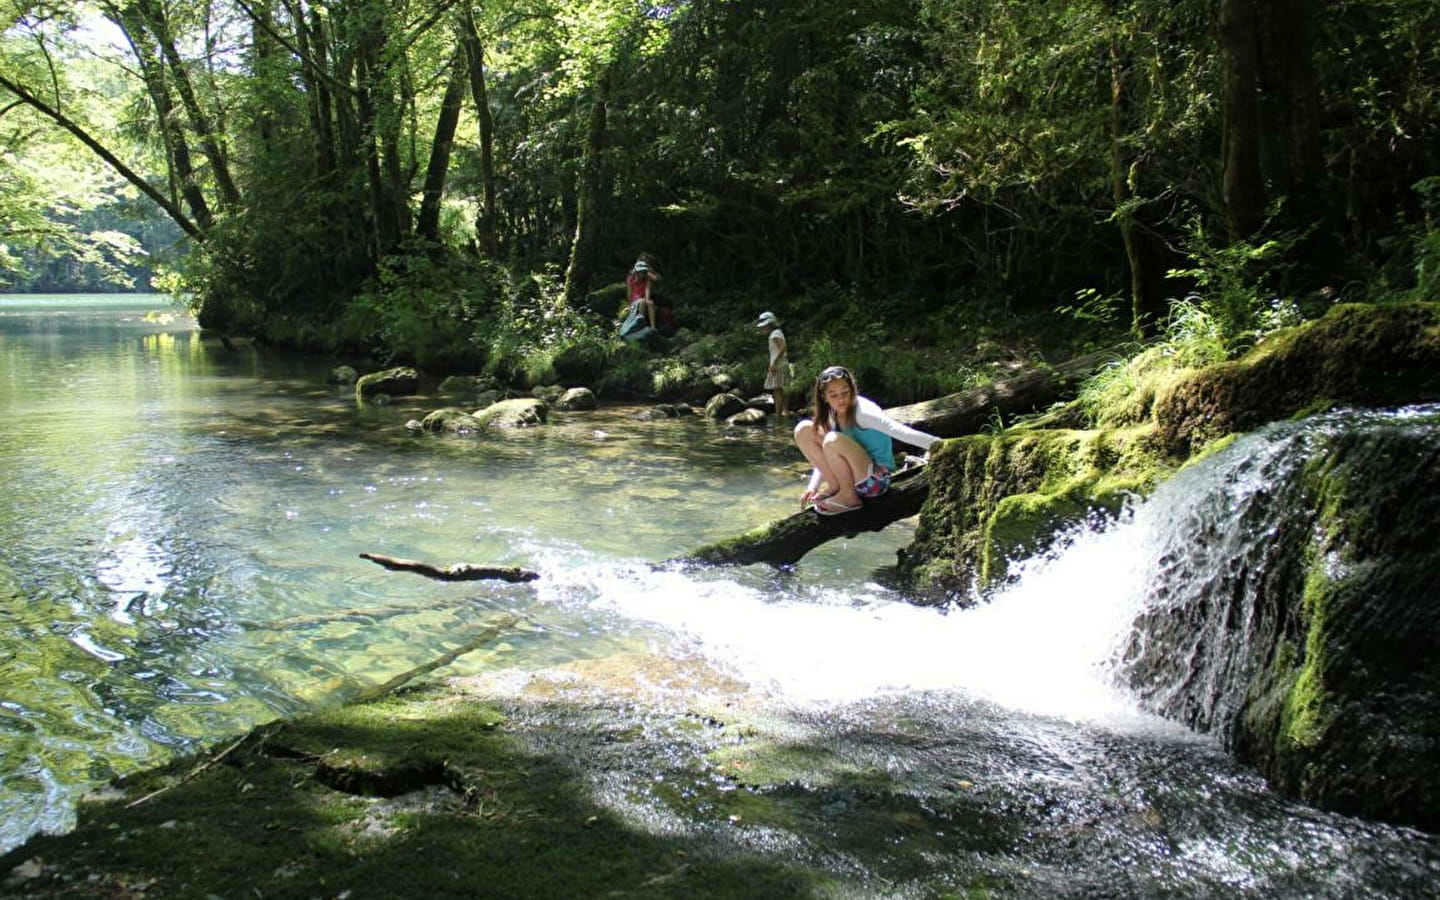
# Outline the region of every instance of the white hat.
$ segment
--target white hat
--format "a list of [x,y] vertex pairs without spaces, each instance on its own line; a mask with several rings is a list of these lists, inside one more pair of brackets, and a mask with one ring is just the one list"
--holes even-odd
[[771,324],[778,325],[779,321],[773,312],[766,311],[761,314],[756,324],[756,328],[764,327]]
[[645,272],[649,270],[649,266],[645,260],[641,259],[634,264],[633,271],[641,272]]

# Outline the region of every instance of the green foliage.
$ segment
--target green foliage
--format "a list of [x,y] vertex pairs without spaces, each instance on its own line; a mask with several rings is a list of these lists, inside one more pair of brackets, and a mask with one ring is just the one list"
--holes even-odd
[[1295,302],[1273,295],[1269,285],[1283,277],[1289,251],[1304,238],[1300,235],[1283,235],[1256,242],[1234,241],[1222,245],[1213,242],[1202,222],[1195,218],[1190,223],[1186,248],[1193,265],[1170,272],[1171,277],[1193,280],[1198,292],[1174,306],[1166,329],[1169,342],[1184,346],[1217,344],[1216,348],[1198,353],[1200,358],[1208,358],[1218,352],[1221,357],[1238,355],[1272,331],[1299,323],[1304,317]]
[[[780,0],[766,4],[706,0],[659,6],[598,0],[549,9],[518,1],[473,10],[482,51],[494,170],[483,170],[476,99],[466,94],[442,196],[439,246],[410,246],[439,109],[458,46],[442,10],[365,0],[313,7],[313,19],[276,18],[268,31],[228,25],[229,3],[165,5],[183,65],[145,69],[125,45],[85,45],[63,18],[23,18],[0,45],[0,74],[40,87],[192,220],[192,193],[203,196],[214,218],[164,283],[191,296],[205,323],[305,345],[494,368],[527,379],[602,377],[616,364],[636,383],[644,354],[617,354],[608,333],[616,283],[640,251],[656,257],[683,327],[708,340],[691,361],[756,364],[761,354],[745,324],[767,307],[782,315],[801,379],[822,366],[817,340],[865,373],[867,389],[900,401],[974,383],[987,372],[945,370],[937,360],[1024,321],[1047,346],[1092,347],[1114,331],[1117,301],[1132,285],[1119,225],[1130,223],[1153,245],[1157,268],[1187,281],[1232,354],[1281,323],[1323,311],[1321,297],[1435,296],[1440,267],[1430,180],[1440,166],[1440,57],[1424,3],[1340,4],[1314,22],[1315,100],[1327,123],[1305,191],[1270,179],[1266,198],[1284,198],[1262,233],[1237,245],[1225,230],[1218,149],[1224,120],[1214,3],[1174,2],[1020,4],[983,0]],[[129,200],[109,186],[82,205],[58,186],[98,184],[75,174],[77,142],[0,90],[0,223],[0,265],[36,267],[17,234],[42,221],[61,236],[40,239],[72,259],[90,252],[107,278],[125,265],[106,233],[127,232],[152,254],[164,241],[82,213]],[[600,73],[608,83],[596,264],[601,281],[588,314],[555,311],[530,279],[567,259],[576,230],[577,176]],[[500,245],[472,279],[484,185],[499,194],[486,214]],[[10,157],[23,146],[29,160],[54,158],[55,177],[27,177]],[[153,86],[170,88],[177,107],[163,116]],[[222,191],[221,168],[232,171],[237,198]],[[189,172],[181,171],[177,142],[187,144]],[[143,32],[137,46],[161,49]]]
[[496,266],[464,264],[451,260],[438,261],[421,253],[388,258],[374,284],[351,299],[339,324],[345,343],[368,347],[386,356],[385,363],[402,362],[443,371],[476,371],[484,364],[487,348],[476,340],[482,323],[487,322],[489,311],[503,304],[509,281],[505,272]]
[[1423,179],[1415,185],[1415,190],[1422,198],[1426,213],[1424,225],[1417,230],[1413,240],[1415,260],[1415,286],[1412,293],[1413,299],[1435,302],[1440,300],[1440,176]]

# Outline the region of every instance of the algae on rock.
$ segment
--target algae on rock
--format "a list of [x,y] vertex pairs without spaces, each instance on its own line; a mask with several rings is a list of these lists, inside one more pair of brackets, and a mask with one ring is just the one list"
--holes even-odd
[[[1339,405],[1388,406],[1440,400],[1440,303],[1408,303],[1389,305],[1340,305],[1319,319],[1273,334],[1239,360],[1196,369],[1158,370],[1152,365],[1125,391],[1112,398],[1113,409],[1095,411],[1091,418],[1106,427],[1091,430],[1053,429],[1022,425],[991,435],[974,435],[946,442],[931,453],[931,487],[913,543],[900,554],[899,573],[922,602],[973,602],[973,595],[1005,580],[1009,561],[1048,549],[1057,534],[1097,512],[1114,511],[1128,495],[1148,493],[1160,480],[1220,441],[1270,422]],[[1073,421],[1073,411],[1047,418]]]
[[1280,791],[1324,807],[1358,815],[1383,818],[1431,830],[1440,829],[1440,719],[1440,610],[1435,591],[1440,582],[1440,548],[1432,534],[1440,516],[1440,427],[1424,437],[1390,428],[1337,435],[1326,452],[1308,465],[1303,478],[1312,507],[1310,528],[1296,529],[1304,539],[1305,573],[1298,603],[1268,611],[1282,617],[1275,645],[1254,680],[1230,742],[1240,758],[1257,766]]

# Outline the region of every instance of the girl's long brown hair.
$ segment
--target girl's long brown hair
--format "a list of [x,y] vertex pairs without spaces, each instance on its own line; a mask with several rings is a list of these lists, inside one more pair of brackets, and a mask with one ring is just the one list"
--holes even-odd
[[[833,427],[838,428],[848,424],[853,424],[855,401],[858,397],[858,389],[854,377],[844,366],[831,366],[821,371],[817,377],[814,387],[813,410],[813,422],[820,432],[828,432]],[[842,379],[847,382],[852,393],[852,406],[847,412],[848,421],[841,421],[840,417],[830,406],[824,396],[824,386],[837,379]]]

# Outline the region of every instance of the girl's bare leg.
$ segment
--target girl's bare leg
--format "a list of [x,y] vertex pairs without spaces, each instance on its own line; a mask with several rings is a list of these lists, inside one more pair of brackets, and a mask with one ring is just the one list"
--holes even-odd
[[869,469],[871,459],[863,447],[852,438],[838,432],[829,432],[823,439],[822,450],[828,464],[821,470],[833,472],[837,480],[830,483],[836,492],[832,500],[846,506],[854,506],[863,502],[855,491],[856,482],[864,478]]
[[795,443],[810,464],[821,472],[822,480],[832,491],[836,489],[838,484],[822,446],[821,435],[817,433],[812,420],[806,419],[798,423],[794,430]]

